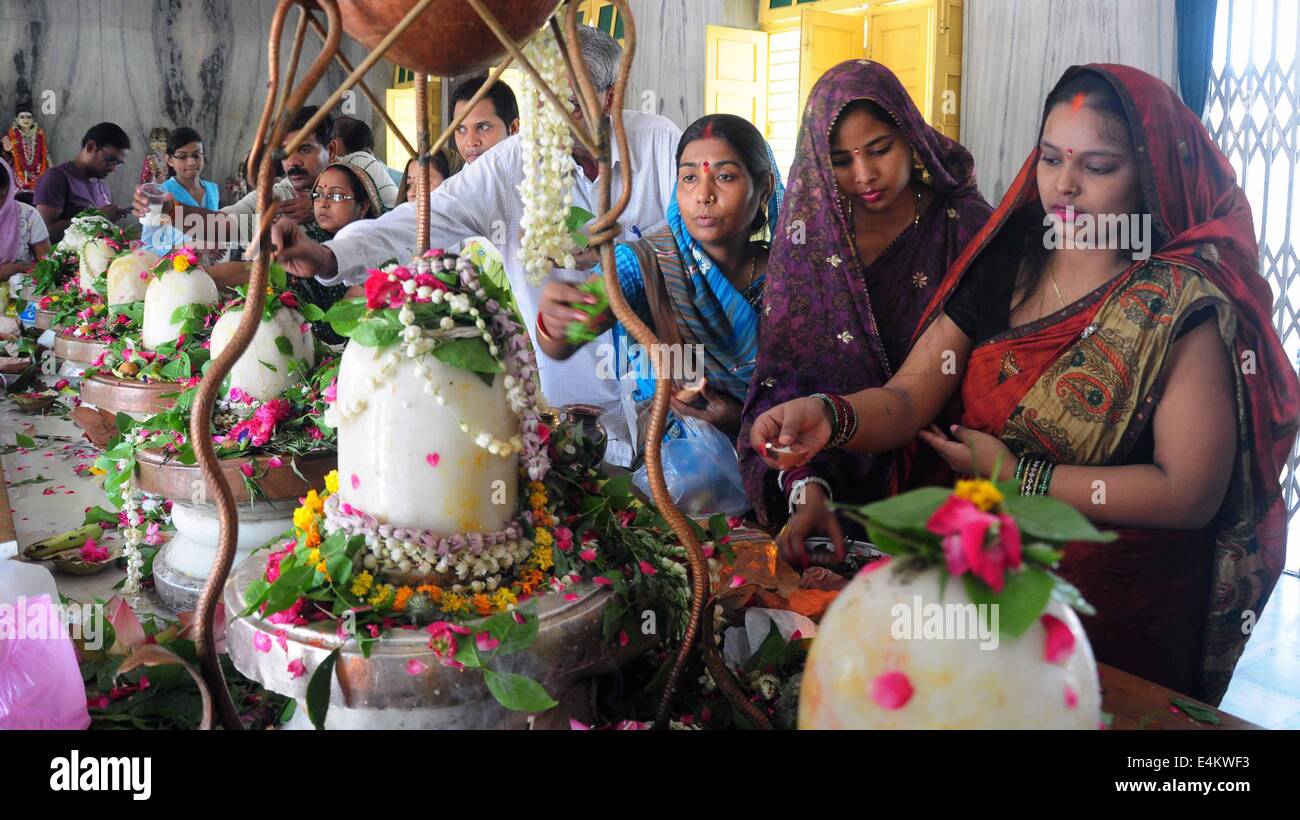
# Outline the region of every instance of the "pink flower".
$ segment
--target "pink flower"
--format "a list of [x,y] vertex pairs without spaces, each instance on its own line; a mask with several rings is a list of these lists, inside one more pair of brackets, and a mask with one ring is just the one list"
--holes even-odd
[[616,512],[616,517],[622,527],[626,528],[631,527],[635,520],[635,513],[630,510],[624,510]]
[[360,479],[355,473],[351,475],[351,485],[354,490],[359,489],[360,483]]
[[278,298],[281,304],[286,307],[295,309],[299,307],[298,297],[293,292],[282,292]]
[[1076,709],[1078,705],[1078,696],[1075,690],[1067,684],[1064,691],[1065,703],[1068,709]]
[[657,569],[647,561],[641,559],[639,562],[640,569],[643,575],[648,576],[653,576],[657,574]]
[[306,671],[305,666],[301,659],[295,659],[288,664],[287,669],[292,679],[296,679],[305,675]]
[[517,610],[512,610],[511,615],[516,624],[523,625],[526,620],[524,616]]
[[552,531],[555,546],[562,552],[567,552],[571,550],[573,545],[573,532],[569,528],[561,526],[562,527],[555,527]]
[[436,468],[440,461],[440,454],[435,452],[426,455],[426,461],[430,467]]
[[445,621],[435,621],[424,628],[431,636],[428,645],[443,665],[454,668],[463,668],[463,664],[454,659],[458,649],[456,635],[466,635],[470,634],[470,629]]
[[880,569],[889,563],[891,558],[887,556],[870,562],[865,565],[857,572],[857,576],[867,575]]
[[620,647],[626,647],[629,641],[629,638],[626,630],[620,630],[618,638],[618,643]]
[[589,731],[592,727],[585,724],[572,717],[570,719],[570,729],[576,731]]
[[1075,645],[1075,638],[1068,625],[1059,619],[1049,614],[1043,614],[1040,620],[1046,632],[1046,638],[1044,646],[1044,660],[1050,663],[1065,663],[1073,652]]
[[268,555],[266,568],[264,577],[268,582],[273,583],[277,580],[280,574],[280,564],[283,558],[292,552],[296,545],[295,541],[289,541],[281,551],[273,552]]
[[252,478],[255,473],[254,463],[250,462],[246,462],[239,467],[240,472],[247,477]]
[[327,403],[333,403],[337,401],[337,378],[330,383],[330,384],[323,392],[322,396]]
[[270,636],[263,632],[258,631],[254,633],[253,639],[254,647],[258,652],[265,653],[270,652],[272,645],[272,641]]
[[368,633],[372,639],[378,639],[381,631],[378,625],[372,623],[366,625]]
[[277,629],[274,634],[276,642],[278,643],[282,650],[287,651],[287,632],[283,629]]
[[734,589],[743,585],[746,579],[742,576],[738,575],[733,575],[728,584],[729,588]]
[[[928,530],[943,538],[943,548],[949,572],[954,575],[961,575],[969,571],[981,579],[997,594],[1003,589],[1007,567],[1014,568],[1021,566],[1021,545],[1018,529],[1010,516],[985,513],[969,500],[952,495],[932,515],[926,525]],[[989,543],[990,532],[994,539]]]
[[105,695],[94,698],[87,698],[87,709],[106,709],[110,703],[109,697]]
[[732,516],[727,519],[727,523],[728,529],[733,530],[741,527],[743,523],[742,519],[737,516]]
[[889,710],[900,709],[908,703],[914,694],[914,690],[907,676],[899,671],[892,671],[877,676],[872,684],[872,698],[882,708]]
[[308,437],[314,440],[319,440],[323,439],[323,434],[321,430],[314,425],[313,425],[308,428]]
[[595,550],[589,547],[579,552],[579,557],[583,560],[589,562],[595,561],[597,554]]
[[267,466],[273,468],[277,468],[282,466],[283,462],[281,458],[277,456],[271,456],[267,462]]
[[92,563],[98,563],[109,560],[110,555],[109,550],[97,544],[93,538],[87,540],[81,549],[80,553],[82,560]]
[[612,586],[612,583],[608,577],[598,575],[592,578],[593,583],[604,586]]
[[484,652],[489,652],[499,647],[500,641],[494,638],[487,632],[480,632],[475,635],[475,642],[478,650]]
[[[649,730],[650,724],[633,720],[623,720],[614,726],[615,730],[623,731],[636,730]],[[702,718],[704,713],[702,710]]]
[[403,291],[400,281],[391,281],[386,274],[374,270],[365,283],[366,304],[368,309],[375,310],[400,305],[403,299]]
[[296,622],[300,616],[305,603],[305,599],[299,597],[290,608],[268,615],[266,619],[269,623],[280,624],[291,624]]
[[405,667],[406,673],[410,676],[419,676],[429,669],[429,665],[413,657],[406,663]]
[[537,437],[540,443],[545,444],[548,442],[551,434],[551,430],[547,425],[538,423],[537,428]]
[[69,386],[69,379],[60,379],[54,384],[53,389],[57,391],[60,391]]
[[162,539],[159,524],[155,522],[150,522],[147,527],[144,539],[144,543],[150,546],[157,546],[162,543]]
[[575,593],[566,593],[563,597],[565,601],[574,601],[578,600],[579,596]]

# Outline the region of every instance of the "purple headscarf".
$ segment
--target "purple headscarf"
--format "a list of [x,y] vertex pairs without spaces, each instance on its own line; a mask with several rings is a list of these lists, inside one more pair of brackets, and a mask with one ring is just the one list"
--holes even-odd
[[5,196],[0,208],[0,264],[6,264],[17,260],[21,250],[20,225],[20,210],[16,201],[17,183],[13,170],[7,161],[0,159],[0,163],[8,179]]
[[[993,210],[976,189],[972,157],[964,147],[927,125],[898,79],[885,66],[868,60],[844,61],[822,76],[811,92],[803,118],[798,149],[770,257],[756,371],[748,393],[739,443],[742,473],[751,503],[765,522],[783,519],[787,508],[772,473],[748,444],[750,427],[763,412],[782,402],[819,392],[847,394],[884,384],[905,357],[923,313],[949,267]],[[880,257],[864,269],[842,209],[830,157],[830,133],[845,106],[864,98],[885,109],[927,171],[934,198],[918,224],[910,225]],[[819,454],[800,474],[814,474],[832,483],[837,501],[857,501],[880,497],[888,490],[895,460],[889,456],[858,456],[836,451]]]

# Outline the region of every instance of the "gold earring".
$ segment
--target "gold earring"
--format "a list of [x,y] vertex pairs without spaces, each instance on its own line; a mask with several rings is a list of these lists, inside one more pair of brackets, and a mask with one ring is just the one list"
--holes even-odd
[[919,173],[920,181],[926,185],[930,185],[932,181],[932,176],[918,156],[914,151],[913,155],[914,165],[914,171]]

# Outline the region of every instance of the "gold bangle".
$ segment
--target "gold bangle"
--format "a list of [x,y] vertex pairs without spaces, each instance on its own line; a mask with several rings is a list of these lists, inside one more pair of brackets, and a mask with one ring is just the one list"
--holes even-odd
[[539,309],[536,320],[536,327],[539,338],[554,342],[559,342],[560,340],[551,335],[547,330],[545,326],[541,310]]

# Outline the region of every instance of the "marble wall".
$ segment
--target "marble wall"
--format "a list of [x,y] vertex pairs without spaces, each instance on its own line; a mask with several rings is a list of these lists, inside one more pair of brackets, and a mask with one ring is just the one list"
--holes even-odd
[[994,203],[1003,195],[1037,139],[1044,99],[1065,69],[1072,65],[1094,62],[1124,63],[1147,71],[1176,87],[1177,62],[1175,0],[965,0],[962,120],[962,141],[973,153],[982,193]]
[[[191,126],[205,137],[208,164],[203,177],[222,183],[233,172],[253,139],[266,95],[267,39],[275,4],[269,0],[2,0],[0,8],[0,92],[0,123],[7,125],[20,94],[30,96],[49,139],[52,163],[70,160],[77,152],[85,129],[105,119],[124,127],[133,143],[127,164],[107,178],[117,204],[129,203],[153,126]],[[369,72],[367,81],[381,98],[392,77],[392,65],[382,60]],[[309,101],[319,104],[345,77],[335,63]],[[300,61],[299,77],[319,52],[319,39],[309,31]],[[298,12],[292,11],[285,26],[281,59],[286,65]],[[370,121],[374,112],[359,90],[351,99],[355,116]],[[364,48],[345,37],[344,51],[354,64],[364,56]],[[53,113],[42,113],[43,100],[53,105]],[[382,146],[383,129],[376,126],[376,141]]]

